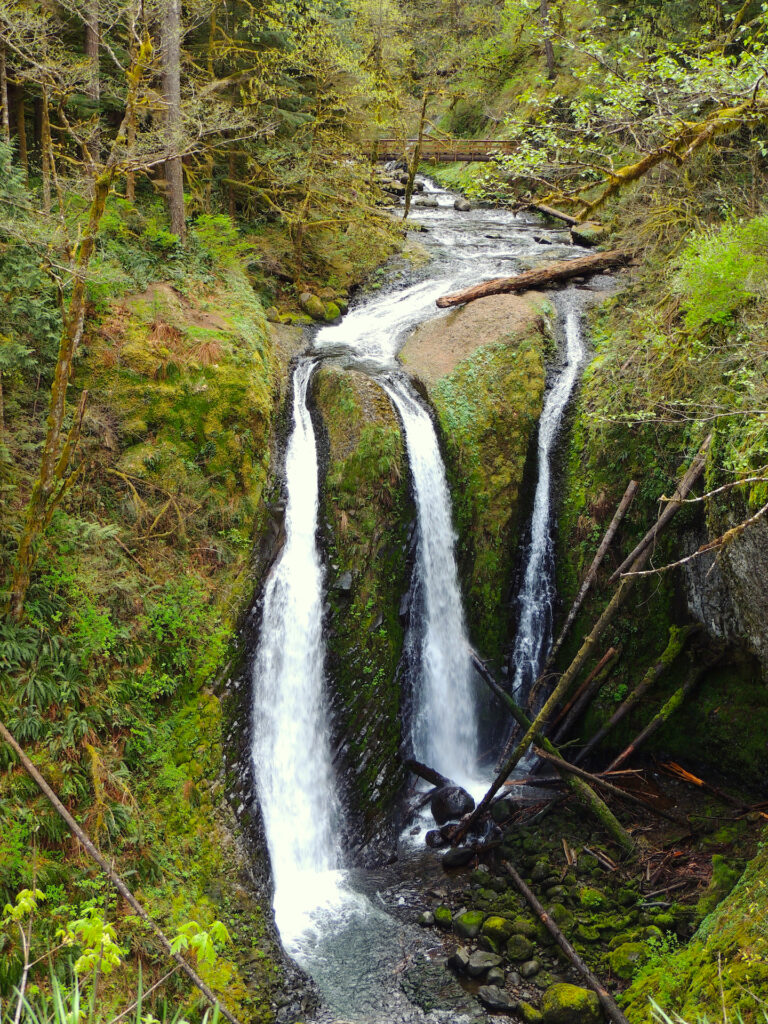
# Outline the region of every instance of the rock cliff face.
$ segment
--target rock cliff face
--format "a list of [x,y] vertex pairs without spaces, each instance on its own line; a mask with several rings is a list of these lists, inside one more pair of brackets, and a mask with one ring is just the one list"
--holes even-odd
[[363,374],[324,365],[315,375],[313,395],[321,445],[325,453],[321,492],[321,512],[328,567],[328,663],[337,736],[337,760],[351,814],[351,841],[364,845],[386,821],[406,777],[399,756],[401,733],[401,683],[398,670],[404,639],[398,611],[409,586],[409,536],[415,514],[409,492],[409,470],[399,424],[387,397],[378,385]]

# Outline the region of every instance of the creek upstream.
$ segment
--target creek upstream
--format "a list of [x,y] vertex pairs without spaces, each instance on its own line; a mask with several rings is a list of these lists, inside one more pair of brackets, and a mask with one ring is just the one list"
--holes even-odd
[[[427,230],[417,237],[432,257],[425,276],[395,290],[364,297],[340,323],[319,329],[309,352],[297,362],[293,377],[292,426],[287,446],[285,544],[265,583],[261,631],[253,671],[253,767],[272,865],[275,919],[285,949],[314,980],[325,1004],[322,1020],[458,1022],[483,1018],[479,1005],[444,968],[444,948],[412,923],[421,890],[447,884],[437,856],[423,846],[424,821],[400,838],[398,863],[378,870],[347,868],[338,839],[341,808],[332,765],[323,632],[324,570],[317,540],[319,498],[317,441],[306,401],[313,371],[324,358],[363,371],[379,383],[396,409],[404,432],[418,517],[413,613],[405,646],[414,688],[409,738],[415,756],[480,797],[489,783],[493,766],[478,759],[478,713],[482,695],[473,673],[455,556],[450,495],[432,416],[396,359],[410,329],[437,316],[436,298],[484,279],[514,273],[531,262],[580,254],[554,233],[507,211],[483,208],[460,214],[454,210],[455,196],[424,180],[424,195],[438,205],[413,209]],[[576,291],[556,297],[562,340],[561,364],[552,370],[538,433],[537,484],[518,603],[520,626],[513,659],[516,690],[529,686],[549,649],[553,600],[552,459],[558,432],[584,356]]]

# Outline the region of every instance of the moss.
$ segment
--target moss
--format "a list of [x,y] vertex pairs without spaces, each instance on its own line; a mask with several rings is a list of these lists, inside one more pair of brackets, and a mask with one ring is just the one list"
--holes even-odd
[[448,930],[451,928],[453,921],[451,909],[445,906],[441,905],[434,909],[434,919],[437,926],[444,930]]
[[[329,582],[330,626],[328,641],[329,670],[334,682],[339,735],[353,779],[352,799],[356,810],[363,816],[363,832],[367,834],[389,809],[405,778],[398,754],[401,739],[400,686],[397,670],[402,651],[403,631],[398,615],[400,600],[408,585],[407,532],[413,513],[409,498],[407,460],[399,426],[388,400],[377,384],[361,374],[324,366],[315,377],[313,397],[327,436],[328,462],[322,486],[323,518],[328,525],[327,544],[331,570]],[[352,584],[347,590],[335,585],[348,574]]]
[[507,954],[511,960],[520,962],[529,960],[533,954],[534,950],[534,946],[531,940],[520,934],[514,934],[509,938],[506,948]]
[[540,413],[544,386],[543,337],[538,334],[481,347],[433,387],[431,394],[442,430],[458,535],[458,553],[467,601],[469,626],[474,642],[484,655],[498,661],[507,636],[508,616],[507,594],[520,524],[520,491],[531,437]]
[[491,916],[484,921],[482,928],[482,934],[496,944],[502,944],[511,936],[513,929],[512,922],[505,918],[497,916]]
[[469,910],[455,918],[454,923],[454,930],[457,935],[462,938],[473,939],[479,934],[483,921],[486,915],[481,911],[475,910]]
[[600,1002],[596,993],[578,986],[564,983],[555,983],[546,989],[542,997],[541,1008],[545,1024],[598,1024],[602,1019]]

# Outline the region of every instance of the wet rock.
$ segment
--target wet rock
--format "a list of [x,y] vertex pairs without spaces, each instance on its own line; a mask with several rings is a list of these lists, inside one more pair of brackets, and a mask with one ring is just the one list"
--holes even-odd
[[496,954],[480,950],[471,953],[467,968],[467,973],[472,977],[479,977],[494,967],[498,967],[502,962],[502,958]]
[[511,1000],[507,993],[497,986],[492,985],[480,986],[477,994],[479,999],[484,1006],[490,1010],[497,1012],[511,1012],[515,1009],[517,1004]]
[[479,933],[485,916],[482,911],[471,910],[459,915],[453,923],[455,933],[462,938],[475,939]]
[[351,571],[346,570],[339,578],[336,582],[335,587],[338,590],[344,593],[349,593],[352,589],[353,578]]
[[509,797],[504,797],[494,802],[491,807],[491,816],[495,822],[500,823],[504,822],[514,813],[515,807],[515,802]]
[[541,1012],[544,1024],[599,1024],[603,1017],[597,994],[590,990],[570,984],[556,983],[545,990],[541,1002]]
[[450,956],[447,961],[447,966],[458,973],[466,973],[469,966],[470,954],[466,947],[460,946]]
[[439,205],[437,199],[426,197],[417,199],[414,203],[414,206],[424,208],[436,209]]
[[450,842],[456,827],[454,823],[448,823],[440,828],[439,832],[441,836],[446,842]]
[[447,930],[451,928],[452,922],[452,915],[451,910],[447,907],[442,905],[435,908],[434,915],[435,924],[440,928]]
[[504,970],[500,967],[493,967],[487,971],[486,981],[487,985],[503,987],[505,983],[505,975]]
[[460,212],[469,212],[471,209],[471,204],[466,198],[460,197],[454,201],[454,209]]
[[300,296],[300,304],[303,310],[314,320],[325,320],[325,308],[321,299],[310,292],[303,292]]
[[420,914],[418,920],[418,924],[423,927],[432,927],[435,923],[435,917],[433,913],[429,911],[425,911]]
[[457,820],[474,809],[475,803],[471,795],[462,787],[455,785],[445,785],[435,790],[430,801],[430,809],[433,816],[438,825],[443,825],[448,822]]
[[541,1011],[526,1002],[520,1001],[517,1006],[517,1012],[526,1024],[541,1024],[543,1017]]
[[609,955],[608,960],[612,971],[615,975],[623,980],[630,980],[634,974],[638,961],[642,959],[648,947],[645,942],[636,941],[622,943]]
[[443,856],[441,861],[443,868],[447,870],[464,866],[470,862],[475,855],[475,851],[470,847],[456,847],[446,852]]
[[342,314],[338,305],[335,301],[330,301],[325,303],[324,310],[324,320],[330,323],[339,319]]
[[507,919],[497,916],[492,916],[487,918],[482,927],[482,934],[493,942],[491,943],[502,945],[509,939],[513,932],[513,923]]
[[507,942],[507,953],[510,958],[515,961],[524,961],[529,960],[534,950],[534,946],[531,940],[520,934],[513,934]]
[[597,245],[607,237],[608,231],[606,227],[598,222],[594,221],[587,221],[583,223],[572,227],[570,233],[573,242],[580,245],[590,247]]
[[541,968],[539,961],[533,959],[521,964],[520,969],[520,973],[524,979],[528,979],[534,977],[540,972]]
[[449,840],[443,836],[440,830],[428,830],[425,836],[425,842],[427,846],[433,849],[438,849],[444,847]]

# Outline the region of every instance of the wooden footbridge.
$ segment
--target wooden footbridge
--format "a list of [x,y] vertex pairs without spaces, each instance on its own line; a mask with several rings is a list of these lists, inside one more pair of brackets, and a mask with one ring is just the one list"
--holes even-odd
[[[492,160],[496,155],[514,152],[514,143],[488,139],[475,140],[461,139],[444,139],[438,140],[426,138],[422,140],[421,159],[426,162],[483,162]],[[399,160],[407,153],[412,153],[418,143],[418,139],[386,138],[377,140],[370,140],[365,147],[370,153],[371,159],[379,161]]]

